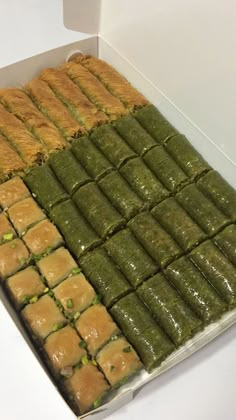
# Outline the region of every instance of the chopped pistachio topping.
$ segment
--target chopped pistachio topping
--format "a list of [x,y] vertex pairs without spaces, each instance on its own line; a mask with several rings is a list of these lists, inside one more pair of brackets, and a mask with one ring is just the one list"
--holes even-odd
[[131,348],[132,347],[128,346],[124,348],[123,347],[123,352],[127,353],[131,352]]
[[23,305],[24,304],[28,304],[30,299],[30,297],[28,296],[24,296],[22,300]]
[[31,303],[32,304],[37,302],[38,300],[38,296],[32,296],[34,297],[30,298],[29,303]]
[[93,302],[93,305],[97,304],[101,302],[101,295],[97,294],[93,300],[92,304]]
[[13,250],[14,249],[18,246],[17,245],[14,241],[14,243],[10,244],[10,246]]
[[14,235],[12,234],[14,233],[10,232],[3,235],[3,240],[6,241],[11,241],[12,240]]
[[76,312],[73,317],[74,320],[77,320],[80,316],[80,312]]
[[93,359],[92,362],[93,365],[96,366],[98,365],[95,359]]
[[82,339],[79,343],[79,347],[84,348],[86,347],[86,342],[83,340]]
[[53,327],[53,332],[55,332],[59,330],[63,327],[63,323],[61,322],[57,322],[59,323],[55,323]]
[[88,355],[84,355],[81,360],[81,361],[83,365],[87,365],[89,361],[88,357],[86,356]]
[[48,291],[49,293],[49,288],[47,287],[46,287],[43,292],[45,295]]
[[72,270],[71,274],[74,275],[79,274],[81,271],[82,270],[78,267],[76,267]]
[[116,369],[114,365],[112,365],[111,364],[110,369],[111,372],[115,370]]
[[54,295],[53,291],[51,290],[49,290],[48,295],[51,297],[55,296]]
[[97,408],[101,405],[102,401],[102,397],[99,397],[98,399],[94,401],[93,406],[95,408]]
[[73,307],[73,302],[71,298],[69,299],[67,299],[67,303],[65,304],[67,304],[67,308],[70,309]]

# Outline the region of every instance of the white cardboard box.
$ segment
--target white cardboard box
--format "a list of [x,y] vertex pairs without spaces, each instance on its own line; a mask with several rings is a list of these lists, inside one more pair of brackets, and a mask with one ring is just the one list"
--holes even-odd
[[[186,134],[201,153],[216,168],[236,187],[234,162],[236,149],[234,142],[234,118],[235,84],[232,79],[236,69],[236,61],[233,57],[235,39],[229,36],[234,29],[235,10],[231,1],[225,3],[199,0],[198,1],[152,0],[143,1],[125,0],[116,1],[110,0],[64,0],[64,14],[65,26],[70,29],[91,33],[88,37],[78,34],[78,39],[84,38],[84,40],[49,51],[0,70],[0,85],[5,86],[22,84],[34,76],[44,67],[57,65],[77,50],[98,55],[112,64],[119,70],[153,102],[179,130]],[[15,413],[19,413],[8,418],[0,406],[0,420],[31,419],[40,413],[46,403],[47,408],[41,418],[47,413],[48,418],[66,419],[74,417],[55,390],[53,386],[2,307],[2,319],[6,327],[3,332],[0,364],[4,379],[0,381],[0,403],[3,394],[7,397],[9,406],[16,400]],[[93,418],[97,420],[112,410],[133,398],[133,391],[129,383],[122,391],[123,396],[112,403],[106,411],[102,408]],[[18,388],[14,391],[14,377],[20,374],[22,363],[25,364],[23,372],[33,386],[37,383],[37,393],[23,388],[20,393]],[[18,350],[17,357],[11,357],[14,352],[11,339],[14,335]],[[236,319],[234,314],[224,322],[226,327]],[[144,372],[141,379],[143,383],[158,373],[149,376]],[[185,420],[184,408],[186,403],[183,392],[182,400],[183,414],[180,420]],[[141,385],[136,378],[132,383],[134,390]],[[223,411],[217,410],[222,416],[227,407],[224,407],[226,393],[223,397]],[[214,335],[219,331],[213,327],[209,327],[209,333]],[[26,396],[26,406],[21,405],[23,392]],[[176,360],[170,359],[174,363],[187,355],[183,353]],[[140,411],[140,417],[146,414],[147,408],[144,404],[145,409]],[[154,410],[149,413],[150,418],[157,418]],[[172,412],[168,420],[178,420]],[[231,420],[227,413],[227,417],[216,417],[225,420]],[[193,397],[193,407],[199,400],[199,394],[197,400]],[[191,352],[196,349],[195,345],[187,351]],[[233,420],[236,416],[234,412],[230,410]],[[216,419],[207,415],[206,420]],[[201,346],[203,342],[199,340],[197,346]],[[172,393],[168,402],[174,397]],[[192,412],[191,419],[195,418]]]

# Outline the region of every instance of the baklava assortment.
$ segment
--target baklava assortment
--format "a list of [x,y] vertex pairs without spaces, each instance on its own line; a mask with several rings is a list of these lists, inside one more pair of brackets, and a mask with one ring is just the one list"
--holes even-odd
[[1,282],[40,354],[63,394],[77,414],[82,414],[101,405],[115,390],[143,368],[150,372],[157,367],[175,350],[213,321],[219,320],[223,314],[236,306],[236,192],[218,173],[214,171],[183,135],[179,134],[159,112],[118,73],[107,64],[95,58],[82,55],[56,69],[47,69],[22,89],[5,89],[0,91],[0,176],[12,178],[0,184],[0,272]]

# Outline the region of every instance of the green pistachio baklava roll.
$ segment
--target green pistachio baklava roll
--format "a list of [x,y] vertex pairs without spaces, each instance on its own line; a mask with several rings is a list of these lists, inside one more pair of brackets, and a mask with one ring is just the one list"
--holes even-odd
[[157,142],[163,144],[170,138],[177,134],[178,134],[177,130],[172,126],[158,110],[154,105],[150,104],[136,112],[135,115],[136,118],[139,122],[149,133]]
[[68,151],[61,151],[52,155],[49,160],[49,163],[56,176],[70,196],[80,187],[92,180],[90,176],[86,172],[79,162],[71,152],[67,150]]
[[155,207],[153,209],[151,213],[157,220],[186,252],[190,250],[195,246],[202,242],[207,236],[202,230],[191,218],[175,199],[171,197],[172,198],[168,198]]
[[98,180],[106,174],[110,172],[114,169],[112,165],[93,143],[90,138],[86,137],[82,137],[77,141],[75,141],[71,149],[72,152],[87,172],[94,180]]
[[136,154],[128,145],[111,125],[103,125],[94,130],[91,136],[91,139],[111,163],[118,169],[123,163],[132,158],[137,156]]
[[150,135],[133,116],[128,115],[128,116],[123,117],[116,122],[115,127],[118,132],[125,140],[129,145],[139,156],[143,156],[143,155],[157,144],[153,137],[150,136]]
[[141,213],[131,220],[128,224],[129,227],[139,241],[154,260],[162,269],[171,262],[177,258],[182,255],[182,251],[175,241],[159,224],[149,212],[144,212],[146,213]]
[[88,253],[80,259],[80,264],[87,278],[93,286],[101,296],[105,306],[109,307],[115,303],[119,299],[124,296],[130,291],[131,291],[131,287],[123,275],[117,267],[113,262],[104,249],[98,248]]
[[165,278],[163,274],[159,273],[145,282],[144,284],[137,289],[138,295],[151,312],[154,317],[174,343],[177,346],[181,345],[195,333],[201,326],[201,322],[191,310],[184,302],[174,288],[170,286],[169,282]]
[[170,139],[166,144],[166,148],[169,153],[182,169],[190,179],[194,180],[195,179],[203,174],[208,172],[211,168],[207,162],[203,158],[191,144],[184,135],[178,134]]
[[176,197],[177,201],[183,206],[186,211],[199,225],[210,237],[215,234],[225,226],[229,223],[229,219],[200,191],[196,185],[192,184],[186,187],[177,194]]
[[134,288],[135,288],[139,285],[145,280],[153,275],[158,270],[157,266],[139,242],[138,242],[129,229],[124,229],[114,235],[105,243],[105,247],[108,253],[119,267],[120,269]]
[[124,177],[134,191],[138,194],[140,198],[150,206],[157,204],[170,195],[167,190],[155,176],[151,170],[146,165],[141,158],[136,158],[131,160],[124,164],[120,170],[121,175]]
[[225,255],[229,258],[232,263],[236,266],[236,227],[235,225],[231,225],[227,227],[221,232],[214,237],[214,241],[216,244]]
[[149,151],[145,154],[144,158],[143,158],[146,164],[153,172],[162,183],[169,191],[174,192],[181,188],[189,182],[189,180],[187,176],[162,146],[156,146]]
[[236,268],[232,264],[222,253],[214,244],[213,242],[209,240],[200,245],[192,251],[190,255],[192,259],[197,266],[203,273],[209,281],[216,289],[219,293],[230,306],[235,306],[236,302]]
[[197,184],[199,188],[208,198],[212,200],[217,207],[232,221],[236,221],[236,191],[219,173],[215,171],[211,171],[206,175],[199,180]]
[[101,238],[105,238],[109,235],[123,226],[125,222],[123,218],[111,204],[106,197],[95,183],[89,183],[80,188],[73,196],[73,199],[79,209],[89,223]]
[[114,206],[121,214],[124,218],[128,220],[133,217],[142,210],[146,206],[143,202],[138,196],[131,188],[124,178],[116,171],[112,171],[99,181],[98,185],[110,201]]
[[32,170],[25,176],[25,180],[33,195],[44,209],[48,211],[55,205],[67,199],[68,195],[57,179],[48,165],[44,165],[40,167],[37,167]]
[[226,310],[226,305],[217,292],[192,262],[188,258],[184,256],[170,264],[165,271],[165,274],[170,281],[181,295],[183,299],[205,324],[206,324],[220,317],[222,313]]

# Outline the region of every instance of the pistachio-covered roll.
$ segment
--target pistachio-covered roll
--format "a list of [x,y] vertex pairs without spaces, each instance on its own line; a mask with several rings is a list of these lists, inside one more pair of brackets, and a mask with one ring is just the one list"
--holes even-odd
[[214,241],[224,254],[229,258],[232,263],[236,266],[236,227],[235,225],[231,225],[227,227],[224,230],[214,237]]
[[95,232],[88,224],[75,205],[72,200],[68,200],[58,205],[52,209],[50,213],[50,217],[58,227],[63,235],[66,241],[67,245],[71,251],[75,256],[79,257],[89,250],[101,243],[101,241]]
[[147,165],[154,173],[157,177],[169,191],[174,192],[181,188],[181,187],[185,185],[190,181],[186,175],[162,146],[156,146],[148,152],[145,155],[143,159]]
[[50,288],[55,286],[74,272],[72,271],[78,268],[76,263],[70,254],[66,249],[62,247],[47,256],[42,258],[41,260],[36,263],[41,273],[46,280]]
[[183,249],[183,250],[187,252],[200,243],[207,237],[205,233],[202,230],[191,218],[175,199],[171,197],[172,198],[168,198],[158,205],[151,211],[153,215],[157,220],[169,233]]
[[186,257],[182,257],[169,265],[165,271],[165,274],[180,294],[183,299],[206,324],[220,317],[222,313],[226,310],[226,304],[220,297],[216,291],[192,262]]
[[0,279],[4,279],[14,274],[18,271],[25,267],[28,263],[30,259],[29,253],[23,242],[19,239],[12,239],[14,240],[8,241],[0,246]]
[[159,224],[149,212],[144,212],[146,213],[141,213],[131,220],[128,225],[131,230],[146,250],[160,267],[164,267],[177,258],[183,253],[179,246],[177,244],[172,238]]
[[160,273],[148,280],[141,286],[137,290],[138,295],[151,312],[154,317],[174,343],[178,346],[185,342],[188,339],[201,327],[201,322],[184,302],[175,290],[170,285],[163,275]]
[[124,225],[125,221],[122,217],[110,203],[95,183],[89,183],[80,188],[74,195],[73,199],[79,209],[84,216],[100,237],[105,238]]
[[30,227],[38,222],[39,222],[46,218],[45,213],[41,209],[33,198],[27,198],[19,202],[18,202],[9,208],[8,213],[11,221],[17,232],[21,235]]
[[24,241],[31,252],[36,259],[38,259],[45,254],[47,254],[59,246],[63,244],[63,239],[59,232],[53,223],[46,219],[37,224],[27,231],[23,238]]
[[75,369],[73,374],[70,378],[65,380],[65,386],[67,390],[71,396],[76,407],[80,414],[83,414],[93,408],[97,408],[101,404],[103,399],[107,393],[110,387],[109,386],[100,370],[89,361],[86,365],[82,364],[82,366]]
[[146,369],[149,371],[158,366],[168,355],[174,348],[174,346],[169,339],[156,323],[147,309],[136,294],[132,293],[122,299],[113,306],[111,310],[112,315],[122,330],[129,341],[134,347],[139,355]]
[[0,244],[7,242],[15,238],[16,234],[16,233],[7,216],[3,213],[1,213],[0,216]]
[[94,130],[91,136],[91,138],[96,145],[113,165],[118,168],[125,162],[130,159],[136,156],[136,154],[128,145],[119,135],[114,128],[110,125],[103,125]]
[[150,104],[143,108],[137,111],[135,115],[136,118],[139,122],[149,133],[158,143],[164,144],[167,140],[179,132],[172,126],[158,110],[155,106]]
[[106,158],[93,143],[88,137],[81,137],[78,141],[74,142],[71,150],[76,157],[87,172],[94,180],[98,180],[106,174],[110,172],[114,169],[110,162]]
[[150,136],[150,135],[133,116],[129,115],[119,119],[116,123],[115,127],[118,132],[125,140],[129,145],[137,154],[141,156],[145,154],[149,150],[157,144],[153,137]]
[[50,296],[46,295],[39,299],[36,303],[31,303],[24,307],[24,309],[20,312],[23,318],[34,337],[43,340],[51,333],[56,331],[63,327],[66,323],[66,320],[59,309],[56,304]]
[[225,226],[229,223],[229,219],[214,205],[212,201],[211,201],[200,191],[196,185],[191,184],[179,192],[176,196],[177,201],[180,203],[189,214],[210,237],[215,234]]
[[142,365],[141,361],[132,347],[125,338],[121,337],[108,343],[98,354],[96,358],[98,364],[104,373],[106,378],[112,387],[116,388],[121,385],[128,380],[128,378],[136,373],[141,369]]
[[136,158],[131,160],[124,164],[120,170],[121,175],[123,176],[130,185],[133,190],[138,194],[140,198],[150,206],[157,204],[170,195],[167,190],[155,176],[152,171],[148,168],[141,158]]
[[35,168],[26,175],[25,179],[26,183],[37,200],[40,204],[44,208],[48,211],[55,205],[67,199],[68,195],[57,179],[48,165],[43,165],[43,166]]
[[49,160],[49,163],[55,174],[58,179],[68,193],[70,196],[80,187],[93,179],[89,176],[79,162],[71,152],[67,150],[68,151],[61,151],[52,155]]
[[119,299],[127,294],[131,289],[129,284],[120,271],[109,257],[106,252],[102,249],[95,249],[84,256],[80,259],[80,263],[86,276],[91,283],[97,291],[101,296],[105,306],[109,307],[115,303]]
[[112,319],[104,306],[100,304],[95,304],[82,313],[75,325],[79,333],[84,340],[87,346],[89,352],[93,357],[100,348],[104,346],[110,339],[120,333],[119,329]]
[[105,243],[105,247],[108,253],[119,267],[130,283],[135,288],[145,280],[151,276],[157,271],[157,267],[151,258],[146,252],[145,250],[135,238],[129,229],[124,229],[114,235]]
[[190,179],[195,179],[201,175],[209,171],[211,168],[207,162],[203,158],[184,136],[179,134],[170,139],[166,144],[166,148],[170,154]]
[[221,252],[213,243],[211,240],[205,242],[193,250],[190,254],[191,258],[194,262],[220,294],[230,306],[235,306],[236,302],[236,268],[232,264]]
[[199,180],[197,184],[199,188],[208,198],[212,200],[217,207],[232,221],[236,221],[236,191],[219,173],[215,171],[211,171],[206,175]]
[[10,180],[0,185],[0,206],[4,209],[6,209],[11,206],[17,202],[26,198],[30,197],[30,195],[29,191],[24,183],[21,178],[17,177],[15,177]]
[[143,202],[131,188],[125,180],[117,171],[113,171],[100,180],[98,184],[103,192],[114,206],[121,214],[124,217],[128,220],[134,216],[142,210],[145,206]]

